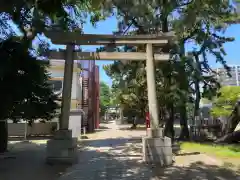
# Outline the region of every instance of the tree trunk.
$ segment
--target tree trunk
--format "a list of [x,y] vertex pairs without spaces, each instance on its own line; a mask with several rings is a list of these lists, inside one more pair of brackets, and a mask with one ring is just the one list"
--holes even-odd
[[235,130],[237,126],[240,121],[240,118],[238,114],[238,106],[240,105],[237,105],[234,110],[230,116],[227,120],[227,126],[225,130],[226,134],[228,134],[234,132],[234,130]]
[[119,120],[117,120],[121,123],[119,124],[124,124],[124,117],[123,113],[123,109],[120,105],[119,110]]
[[[188,122],[187,111],[186,107],[187,105],[187,100],[185,99],[189,97],[183,97],[182,104],[180,106],[180,123],[181,129],[179,139],[182,140],[186,140],[190,138],[188,126]],[[188,82],[189,83],[186,76],[185,67],[185,63],[184,66],[182,69],[183,70],[182,75],[184,76],[180,82],[180,89],[185,90],[187,90],[188,86]],[[185,54],[185,45],[184,47],[185,42],[184,41],[180,41],[179,43],[180,49],[180,55],[181,61]]]
[[194,83],[196,95],[194,110],[194,117],[199,116],[199,108],[200,108],[199,106],[201,97],[200,88],[200,84],[199,86],[200,82],[199,77],[202,75],[198,73],[201,72],[201,65],[199,60],[199,56],[198,54],[194,54],[196,65],[197,68],[195,72],[194,71],[195,75],[195,78]]
[[0,153],[2,153],[6,151],[7,151],[8,139],[8,126],[7,121],[2,121],[4,120],[0,121]]
[[174,125],[173,127],[174,123],[174,107],[175,106],[171,105],[170,110],[170,114],[169,118],[166,122],[164,130],[164,136],[166,136],[170,138],[171,138],[173,144],[175,134],[174,131]]
[[239,104],[238,103],[230,116],[227,121],[227,127],[222,131],[226,134],[222,137],[219,138],[214,142],[219,143],[238,143],[240,140],[240,131],[237,127],[240,121],[240,119],[238,115],[238,108]]
[[180,107],[180,122],[181,130],[179,138],[181,140],[185,140],[189,139],[190,135],[189,136],[189,132],[187,119],[186,106],[185,107],[186,103],[182,103],[184,104]]
[[215,141],[217,143],[230,143],[228,144],[232,143],[236,143],[240,142],[240,130],[230,133],[226,134],[226,135],[220,138]]

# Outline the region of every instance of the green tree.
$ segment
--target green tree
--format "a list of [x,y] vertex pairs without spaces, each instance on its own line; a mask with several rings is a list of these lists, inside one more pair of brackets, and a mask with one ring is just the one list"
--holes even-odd
[[[172,99],[168,104],[176,108],[177,106],[170,103],[177,102],[172,100],[181,96],[181,100],[178,104],[181,116],[181,122],[182,130],[181,137],[185,138],[189,137],[187,122],[187,114],[186,110],[187,102],[195,96],[195,111],[199,110],[199,101],[202,96],[210,98],[214,95],[218,87],[214,76],[206,76],[206,74],[214,74],[208,64],[208,60],[206,55],[210,53],[216,57],[216,61],[222,64],[227,69],[226,61],[224,59],[225,51],[224,53],[223,44],[227,42],[234,40],[221,35],[230,23],[238,23],[239,17],[235,10],[234,5],[238,5],[239,2],[221,1],[206,0],[200,1],[148,1],[147,6],[145,1],[108,1],[108,8],[113,5],[117,8],[117,12],[120,17],[119,26],[119,33],[128,33],[130,29],[135,29],[135,31],[131,31],[130,34],[140,34],[165,32],[174,31],[176,36],[177,43],[174,49],[167,47],[162,49],[163,52],[171,52],[176,57],[181,57],[176,60],[181,62],[179,63],[171,63],[172,67],[168,66],[172,72],[171,76],[174,74],[178,74],[182,78],[178,78],[177,81],[173,78],[165,78],[164,83],[168,84],[167,89],[173,89],[172,85],[176,84],[174,90],[180,89],[179,94],[177,95],[169,91],[161,91],[165,93],[161,97],[167,97],[167,92]],[[190,41],[193,42],[197,45],[192,47],[194,54],[191,58],[185,55],[185,44]],[[204,83],[204,94],[200,93],[199,83]],[[143,47],[137,47],[137,51],[144,51]],[[160,98],[159,102],[167,103]],[[157,68],[157,73],[160,66]],[[176,17],[176,11],[178,15]],[[204,60],[198,60],[202,58]],[[195,85],[193,89],[193,84]]]
[[233,110],[234,109],[237,102],[240,98],[240,87],[238,86],[225,86],[220,89],[217,96],[213,99],[213,105],[212,112],[211,112],[214,117],[226,116],[230,116]]
[[89,0],[83,0],[79,1],[75,0],[74,1],[64,0],[55,1],[49,0],[42,1],[22,0],[15,0],[7,1],[5,0],[0,2],[0,11],[8,17],[8,22],[12,21],[16,24],[20,31],[24,36],[23,40],[30,39],[34,39],[37,34],[42,32],[48,29],[58,29],[76,31],[76,30],[81,32],[82,25],[86,20],[89,15],[92,23],[94,23],[104,17],[103,15],[106,14],[101,11],[101,1],[97,0],[87,1]]
[[111,103],[111,92],[110,87],[106,83],[102,81],[101,83],[100,81],[100,107],[101,111],[100,112],[101,116],[104,116],[107,109],[107,107],[108,109]]
[[218,139],[216,142],[223,143],[235,143],[239,142],[240,136],[240,132],[239,130],[235,130],[240,121],[239,113],[240,101],[240,87],[238,86],[225,86],[227,87],[222,87],[219,91],[217,96],[214,98],[213,103],[213,107],[211,111],[211,114],[216,118],[222,116],[223,116],[227,117],[227,121],[223,123],[226,124],[222,130],[224,136]]
[[27,120],[31,124],[34,120],[39,119],[44,120],[50,120],[57,115],[58,115],[57,110],[59,107],[56,101],[58,98],[52,91],[52,89],[48,82],[49,80],[49,75],[46,70],[47,64],[37,60],[31,56],[29,54],[28,50],[20,43],[16,42],[12,39],[8,39],[1,44],[0,49],[0,57],[1,61],[0,72],[0,84],[2,88],[0,90],[0,97],[1,101],[0,108],[0,152],[4,152],[7,148],[7,139],[8,135],[7,130],[7,120],[10,119],[16,122],[22,119]]
[[[4,119],[8,118],[18,120],[16,119],[23,118],[31,121],[37,118],[51,119],[52,115],[50,112],[54,112],[56,103],[51,100],[55,98],[50,94],[49,85],[45,82],[48,77],[47,72],[44,70],[46,65],[41,64],[28,54],[32,51],[32,40],[39,37],[38,35],[47,30],[53,30],[76,31],[82,32],[81,27],[90,14],[90,19],[93,24],[104,16],[100,6],[101,1],[96,0],[90,1],[86,0],[78,1],[61,0],[57,1],[48,0],[44,1],[20,0],[13,0],[7,1],[5,0],[0,2],[0,26],[1,52],[2,52],[1,56],[2,60],[0,76],[1,81],[3,101],[6,100],[0,112],[0,119]],[[7,134],[7,129],[5,121],[1,121],[0,126],[1,130],[1,151],[6,150]],[[14,84],[15,86],[9,86],[10,82],[19,82]],[[6,77],[10,78],[7,81]],[[39,49],[36,50],[37,54]]]

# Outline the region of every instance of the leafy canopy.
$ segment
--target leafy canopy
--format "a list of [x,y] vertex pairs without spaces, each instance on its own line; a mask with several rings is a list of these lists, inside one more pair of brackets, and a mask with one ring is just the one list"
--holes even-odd
[[110,105],[111,101],[111,92],[110,88],[106,83],[102,81],[101,83],[100,81],[100,103],[101,115],[104,115],[107,109]]
[[38,119],[49,120],[57,115],[57,110],[59,107],[56,101],[58,98],[53,92],[51,87],[49,83],[49,75],[47,71],[46,72],[47,63],[43,61],[39,61],[32,57],[22,43],[17,42],[11,39],[9,39],[0,44],[0,86],[1,86],[0,93],[0,98],[2,102],[0,105],[0,119],[11,119],[15,120],[24,119],[31,121]]
[[240,98],[240,87],[238,86],[225,86],[220,89],[218,93],[218,96],[216,96],[213,102],[213,104],[212,115],[216,117],[223,116],[229,116],[234,108],[237,102]]

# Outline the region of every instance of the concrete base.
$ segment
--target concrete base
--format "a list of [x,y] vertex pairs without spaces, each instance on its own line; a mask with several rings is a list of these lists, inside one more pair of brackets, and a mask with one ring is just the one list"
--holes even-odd
[[167,137],[155,136],[150,136],[154,134],[157,135],[161,135],[163,131],[161,130],[163,129],[157,129],[159,130],[153,129],[155,130],[148,130],[148,135],[147,137],[143,137],[142,141],[143,143],[143,161],[147,163],[153,164],[157,164],[161,166],[168,166],[172,164],[173,163],[172,148],[171,139]]
[[77,138],[72,138],[72,131],[70,130],[57,130],[55,134],[53,139],[52,139],[47,142],[47,157],[46,159],[47,163],[52,164],[61,163],[66,164],[64,163],[70,164],[77,163],[78,159],[77,150]]
[[156,129],[147,128],[147,137],[163,137],[163,129],[162,128]]

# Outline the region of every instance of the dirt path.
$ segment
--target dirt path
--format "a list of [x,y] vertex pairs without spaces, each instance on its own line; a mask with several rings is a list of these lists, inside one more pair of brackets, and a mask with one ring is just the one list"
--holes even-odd
[[233,171],[227,169],[222,166],[222,162],[214,158],[201,154],[183,154],[175,157],[175,163],[173,166],[166,168],[148,166],[142,162],[142,157],[141,150],[142,146],[140,137],[145,136],[146,132],[137,130],[122,130],[114,123],[102,125],[101,130],[94,134],[88,135],[90,139],[81,141],[79,151],[79,163],[70,167],[58,166],[50,166],[45,164],[45,141],[39,141],[40,143],[35,142],[31,143],[24,143],[20,142],[13,145],[12,153],[15,155],[16,159],[0,159],[0,180],[72,180],[76,179],[81,180],[161,180],[212,180],[216,179],[223,180],[240,180],[239,176]]
[[64,174],[59,180],[70,180],[77,179],[82,180],[87,179],[96,180],[94,179],[103,180],[132,180],[136,179],[141,180],[195,180],[212,180],[216,179],[223,180],[235,180],[240,178],[234,171],[228,170],[222,166],[223,164],[221,161],[203,154],[183,154],[175,157],[175,161],[176,161],[172,167],[165,168],[150,166],[148,166],[142,162],[141,147],[142,149],[141,137],[146,135],[146,131],[132,130],[121,130],[118,126],[113,123],[103,125],[103,130],[95,134],[89,135],[90,139],[83,142],[83,148],[81,153],[80,162],[76,165],[68,169],[66,174]]

